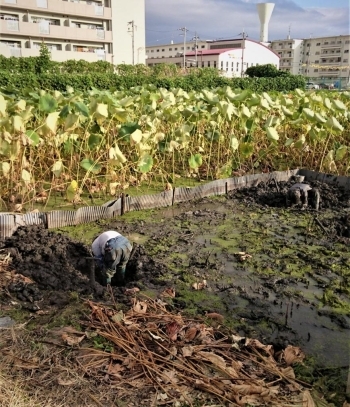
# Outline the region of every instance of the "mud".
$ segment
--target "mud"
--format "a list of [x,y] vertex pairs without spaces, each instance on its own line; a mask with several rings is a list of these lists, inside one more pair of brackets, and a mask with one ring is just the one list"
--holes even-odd
[[[92,256],[89,247],[81,242],[73,240],[67,235],[47,230],[41,226],[19,227],[14,235],[0,242],[0,249],[6,249],[12,256],[12,268],[19,274],[27,278],[10,283],[7,289],[11,295],[21,302],[22,307],[31,311],[36,311],[46,305],[56,305],[63,306],[69,302],[71,293],[76,293],[80,296],[92,296],[97,299],[102,299],[106,289],[102,285],[101,270],[95,267],[95,283],[91,283],[89,279],[89,269],[87,259]],[[126,286],[134,286],[136,280],[140,287],[148,286],[152,288],[157,284],[157,278],[165,267],[157,264],[145,253],[141,245],[137,245],[133,257],[128,264]],[[116,295],[120,298],[124,291],[116,289]],[[117,283],[113,279],[111,283]]]
[[[295,182],[276,182],[272,180],[268,183],[261,182],[256,186],[248,188],[243,188],[230,192],[230,197],[234,199],[238,199],[248,204],[251,203],[256,203],[268,207],[286,207],[286,193],[293,184]],[[334,210],[348,208],[350,207],[350,191],[338,186],[314,181],[309,182],[303,181],[313,188],[317,188],[320,192],[320,210],[330,209]]]
[[[173,307],[194,315],[218,312],[225,316],[228,324],[243,336],[254,337],[281,348],[288,343],[301,346],[325,365],[344,366],[344,354],[348,352],[348,339],[350,323],[350,284],[349,221],[350,193],[335,186],[311,183],[321,191],[320,209],[317,215],[322,228],[314,220],[316,213],[312,210],[285,209],[285,193],[291,183],[267,183],[230,192],[228,196],[183,203],[183,205],[150,212],[147,216],[132,212],[110,223],[96,222],[101,231],[114,229],[141,242],[127,268],[127,287],[137,287],[156,296],[167,287],[176,287],[176,297],[170,301]],[[14,255],[13,265],[17,272],[33,280],[33,285],[26,284],[10,286],[8,290],[30,309],[44,304],[63,305],[69,300],[69,292],[103,299],[106,290],[99,284],[98,270],[95,285],[90,285],[85,258],[91,256],[89,249],[90,241],[80,242],[65,235],[35,226],[30,228],[21,228],[10,238],[0,243],[0,247],[8,248]],[[124,287],[115,287],[117,302],[125,302]],[[192,284],[207,280],[207,287],[203,290],[192,290]],[[239,253],[250,254],[245,260]],[[85,225],[87,231],[92,227]],[[83,225],[80,232],[84,235]]]

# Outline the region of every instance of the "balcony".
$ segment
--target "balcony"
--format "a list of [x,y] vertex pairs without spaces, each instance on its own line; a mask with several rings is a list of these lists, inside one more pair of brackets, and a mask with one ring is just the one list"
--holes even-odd
[[340,49],[341,47],[341,45],[339,44],[332,44],[328,43],[330,44],[321,44],[321,48],[327,48],[325,49],[332,48],[336,48]]
[[[65,51],[54,50],[51,53],[52,59],[55,61],[61,62],[72,59],[77,60],[84,60],[90,62],[96,62],[99,60],[105,60],[113,64],[113,58],[112,54],[108,54],[100,55],[96,53],[92,52]],[[35,57],[39,56],[40,50],[37,48],[18,48],[4,45],[0,44],[0,53],[6,57],[12,57],[10,56],[19,57]]]
[[100,6],[76,3],[60,0],[0,0],[0,7],[8,6],[12,9],[21,9],[27,11],[27,10],[45,13],[73,16],[77,16],[90,18],[111,20],[112,16],[111,8]]
[[17,35],[27,37],[33,37],[63,39],[74,41],[96,42],[111,43],[112,41],[112,32],[108,31],[93,29],[86,29],[82,28],[53,25],[49,25],[48,22],[43,21],[38,23],[26,22],[10,20],[1,20],[0,25],[0,30],[3,35]]

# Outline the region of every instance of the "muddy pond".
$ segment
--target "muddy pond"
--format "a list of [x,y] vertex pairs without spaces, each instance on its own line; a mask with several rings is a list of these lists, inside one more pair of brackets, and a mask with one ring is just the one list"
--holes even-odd
[[[226,323],[242,336],[254,337],[281,348],[288,344],[299,345],[320,364],[326,367],[346,367],[349,363],[350,319],[350,233],[350,193],[327,185],[317,185],[321,192],[320,209],[317,213],[310,209],[285,209],[283,192],[289,185],[284,183],[266,185],[262,183],[256,187],[238,190],[225,196],[185,203],[170,208],[128,213],[114,221],[103,221],[53,232],[36,227],[18,230],[15,235],[2,243],[0,248],[13,247],[17,252],[14,263],[20,273],[33,279],[36,287],[32,293],[12,286],[24,302],[34,304],[38,298],[51,305],[62,305],[67,292],[76,291],[83,295],[92,295],[103,299],[103,288],[97,284],[92,289],[86,277],[86,265],[82,259],[90,254],[88,246],[99,232],[114,228],[141,246],[130,267],[139,272],[136,279],[127,284],[131,287],[136,285],[150,296],[155,296],[166,287],[175,287],[176,295],[172,302],[174,308],[195,315],[216,312],[225,316]],[[207,286],[200,290],[193,289],[193,284],[205,281]],[[116,299],[121,298],[123,287],[115,287]]]

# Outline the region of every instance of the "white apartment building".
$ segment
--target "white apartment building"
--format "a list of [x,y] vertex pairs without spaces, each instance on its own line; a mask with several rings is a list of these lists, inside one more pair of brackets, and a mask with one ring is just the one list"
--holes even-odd
[[273,41],[271,43],[271,49],[277,53],[280,57],[280,70],[286,71],[291,73],[295,75],[303,74],[302,63],[304,45],[302,39],[292,39],[288,38],[283,40]]
[[[153,66],[160,63],[173,63],[179,66],[184,66],[184,62],[187,67],[192,66],[217,68],[226,77],[239,77],[244,76],[245,71],[248,67],[266,64],[272,64],[279,68],[279,61],[280,57],[273,50],[258,42],[248,39],[234,39],[230,40],[207,41],[198,44],[197,50],[193,48],[192,44],[186,46],[186,50],[185,57],[183,53],[184,43],[181,48],[177,43],[177,50],[171,49],[170,51],[166,48],[175,48],[173,44],[156,48],[152,47],[147,47],[147,58],[146,62],[148,66]],[[159,50],[159,56],[152,57],[151,49]],[[177,54],[169,55],[170,52],[179,52]],[[169,56],[164,56],[167,51]],[[187,47],[191,48],[188,51]]]
[[280,55],[281,59],[280,65],[281,69],[288,70],[292,73],[297,73],[313,79],[317,81],[335,82],[339,80],[343,82],[348,81],[350,76],[350,58],[349,54],[350,42],[350,35],[338,35],[340,36],[310,38],[301,40],[294,39],[276,40],[271,42],[271,48]]
[[0,0],[0,54],[8,57],[12,56],[21,57],[38,56],[41,42],[45,43],[51,51],[52,59],[56,61],[64,61],[70,59],[78,60],[82,59],[90,62],[105,60],[114,64],[130,64],[145,63],[145,0],[130,0],[126,1],[108,0]]

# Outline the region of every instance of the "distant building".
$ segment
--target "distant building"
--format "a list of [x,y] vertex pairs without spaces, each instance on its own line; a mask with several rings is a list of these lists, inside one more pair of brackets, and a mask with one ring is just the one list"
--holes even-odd
[[[209,67],[218,69],[227,77],[240,77],[244,75],[247,68],[253,66],[267,64],[272,64],[279,68],[279,56],[273,50],[258,42],[248,39],[233,39],[229,40],[205,41],[197,42],[197,47],[193,43],[186,45],[185,58],[183,51],[184,47],[183,43],[159,46],[157,47],[147,47],[146,51],[147,57],[146,64],[152,66],[161,63],[173,63],[179,66],[184,66],[184,61],[186,66]],[[170,51],[174,55],[169,55]],[[160,56],[152,56],[152,54],[158,55]]]
[[38,56],[41,42],[45,43],[51,51],[52,59],[58,61],[63,61],[68,59],[85,60],[90,62],[104,60],[116,64],[124,63],[129,64],[145,63],[145,0],[130,0],[126,1],[106,0],[0,0],[0,54],[8,57],[12,56],[21,57]]
[[320,81],[324,80],[329,82],[349,80],[350,72],[349,56],[350,40],[350,35],[338,35],[340,36],[321,37],[305,39],[293,39],[275,40],[271,42],[271,49],[280,55],[280,68],[295,74],[297,73]]

